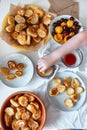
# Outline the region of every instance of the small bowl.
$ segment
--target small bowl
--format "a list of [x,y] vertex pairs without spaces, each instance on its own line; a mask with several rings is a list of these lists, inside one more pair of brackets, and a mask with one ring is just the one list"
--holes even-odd
[[[30,100],[28,96],[33,96],[35,100],[33,101],[36,102],[39,104],[39,110],[41,111],[41,117],[35,121],[38,122],[39,126],[37,130],[41,130],[43,127],[45,123],[46,117],[46,110],[44,105],[42,101],[38,96],[31,92],[23,91],[21,91],[19,92],[14,93],[7,98],[4,102],[1,108],[0,121],[1,119],[1,126],[3,130],[12,130],[12,128],[11,127],[7,127],[5,121],[4,116],[6,112],[5,113],[6,107],[9,107],[10,105],[12,106],[11,107],[13,108],[11,109],[15,109],[15,112],[14,113],[17,111],[18,107],[20,108],[20,107],[24,109],[29,112],[29,109],[27,109],[28,107],[21,106],[20,104],[20,106],[16,107],[18,106],[14,107],[14,106],[15,104],[13,102],[12,104],[14,104],[14,105],[11,105],[11,104],[10,102],[11,100],[9,99],[14,99],[14,97],[17,103],[18,98],[21,96],[28,95],[26,96],[28,100],[28,104],[29,103],[29,99]],[[30,112],[31,115],[30,118],[26,121],[27,120],[23,120],[26,122],[26,125],[28,125],[27,122],[31,119],[31,117],[34,113]],[[16,128],[18,126],[21,124],[20,122],[19,125],[17,123],[19,122],[16,122],[15,124]],[[12,121],[13,121],[14,118],[16,118],[15,113],[12,117]],[[21,119],[19,119],[19,121],[24,119],[22,117],[21,115]],[[38,110],[38,108],[36,109],[36,106],[34,106],[35,109]],[[24,105],[23,103],[22,105]],[[22,115],[22,113],[20,114]],[[11,121],[11,125],[12,123]]]
[[[50,25],[49,30],[51,37],[51,38],[55,44],[56,42],[58,46],[61,46],[63,44],[69,39],[78,33],[82,31],[83,31],[83,27],[80,21],[76,18],[70,15],[62,15],[55,17],[52,21]],[[56,26],[60,26],[62,28],[57,28],[57,32],[55,32],[55,28]],[[54,36],[55,34],[59,34],[57,36],[58,39],[56,41],[56,35],[54,40]],[[72,19],[73,23],[74,24],[70,23],[69,19],[70,21]],[[67,22],[68,20],[68,24],[67,26]],[[62,26],[61,24],[62,22]],[[79,25],[76,25],[77,24]]]
[[81,64],[83,60],[83,54],[81,50],[80,49],[76,49],[78,50],[75,50],[67,54],[61,58],[62,63],[67,67],[72,68],[79,67]]
[[54,72],[55,68],[55,66],[50,67],[50,68],[43,72],[40,72],[38,68],[38,65],[36,65],[36,71],[39,76],[43,78],[48,78],[52,76]]

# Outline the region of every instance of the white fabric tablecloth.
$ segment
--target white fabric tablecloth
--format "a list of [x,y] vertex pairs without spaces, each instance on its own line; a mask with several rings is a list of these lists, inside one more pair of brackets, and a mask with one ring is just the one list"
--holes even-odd
[[[49,102],[46,96],[47,85],[48,84],[44,82],[44,80],[37,77],[36,73],[35,73],[33,78],[30,83],[28,83],[25,87],[19,88],[10,88],[6,86],[0,81],[0,108],[5,99],[11,94],[17,91],[25,90],[28,91],[32,91],[38,95],[43,101],[46,107],[47,115],[46,122],[44,127],[43,130],[54,130],[63,129],[74,128],[81,129],[79,128],[87,129],[87,101],[78,111],[68,112],[64,112],[56,110]],[[3,11],[3,7],[6,7],[6,10],[10,9],[9,8],[10,3],[18,4],[21,1],[21,3],[25,4],[26,3],[33,3],[41,6],[45,8],[46,9],[48,9],[50,6],[49,2],[46,0],[42,1],[42,0],[7,0],[1,0],[0,7],[0,27],[3,19],[3,16],[5,16],[6,12],[4,9]],[[77,69],[74,69],[75,72],[80,72],[80,74],[83,79],[83,80],[87,86],[87,79],[86,81],[87,73],[87,47],[83,47],[82,49],[85,55],[83,64]],[[18,51],[8,45],[3,41],[0,38],[0,60],[9,54],[11,54]],[[80,20],[85,27],[86,29],[87,25],[87,19],[86,15],[87,9],[87,0],[78,0],[80,3]],[[36,51],[34,52],[18,52],[27,55],[31,60],[33,62],[34,66],[36,65],[39,57],[41,53]],[[56,48],[56,44],[55,47],[51,40],[48,44],[50,45],[49,48],[50,51],[54,50]]]

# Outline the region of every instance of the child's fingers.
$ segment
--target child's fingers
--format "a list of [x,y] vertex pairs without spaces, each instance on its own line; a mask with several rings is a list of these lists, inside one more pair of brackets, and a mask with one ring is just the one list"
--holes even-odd
[[41,69],[43,66],[42,65],[38,65],[38,69]]
[[40,72],[43,70],[45,70],[44,64],[40,64],[39,63],[38,68]]
[[43,67],[38,70],[41,72],[45,70],[46,69]]
[[39,63],[38,68],[40,72],[45,70],[45,68],[44,64],[40,64]]
[[42,58],[38,60],[38,64],[45,62],[44,61],[44,59]]
[[37,65],[39,66],[43,63],[40,62],[38,62]]

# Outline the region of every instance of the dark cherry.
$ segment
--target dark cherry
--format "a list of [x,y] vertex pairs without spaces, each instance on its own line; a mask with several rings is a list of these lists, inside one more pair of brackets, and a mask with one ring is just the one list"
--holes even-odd
[[72,37],[70,36],[68,36],[67,39],[68,40]]
[[78,25],[77,27],[76,25],[75,30],[77,30],[78,32],[79,28]]
[[68,35],[68,32],[64,31],[63,34],[64,37]]
[[70,32],[73,32],[75,30],[71,27],[69,28]]
[[76,22],[75,20],[74,25],[77,26],[78,24],[77,20]]
[[53,25],[55,28],[57,26],[57,22],[54,22]]
[[62,18],[60,20],[61,22],[65,22],[63,21],[66,19]]
[[56,34],[54,30],[52,33],[53,36]]
[[63,26],[63,30],[67,31],[66,30],[69,28],[67,26]]
[[73,20],[74,22],[74,17],[72,16],[71,15],[70,20]]
[[81,27],[80,25],[77,25],[75,28],[79,30]]
[[68,27],[67,26],[63,26],[63,33],[64,31],[67,32],[69,34],[70,31]]
[[80,30],[81,27],[80,24],[79,26],[78,24]]
[[64,21],[65,22],[67,22],[69,20],[65,18]]
[[75,28],[74,33],[77,34],[78,32],[77,28],[76,30]]
[[61,21],[59,20],[56,22],[59,27],[61,25]]
[[66,30],[68,34],[70,33],[70,29],[68,27],[67,30]]

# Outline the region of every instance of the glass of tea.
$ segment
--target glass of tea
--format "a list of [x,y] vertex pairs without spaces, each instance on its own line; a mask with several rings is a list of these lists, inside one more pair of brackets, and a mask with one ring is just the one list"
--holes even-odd
[[65,55],[61,58],[62,63],[66,66],[72,68],[74,68],[80,66],[83,60],[83,54],[81,50],[80,49],[76,49],[78,50],[75,50]]

